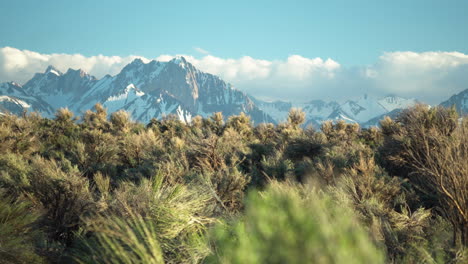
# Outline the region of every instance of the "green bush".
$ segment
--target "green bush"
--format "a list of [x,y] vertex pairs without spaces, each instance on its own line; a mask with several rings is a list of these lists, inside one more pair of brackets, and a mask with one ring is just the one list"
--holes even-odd
[[276,182],[272,182],[264,192],[251,192],[247,199],[245,215],[239,219],[217,225],[212,234],[213,255],[208,260],[212,263],[384,263],[384,255],[373,244],[350,209],[343,205],[337,204],[327,195],[308,188]]
[[211,216],[214,206],[214,200],[204,185],[185,185],[168,183],[163,175],[158,175],[150,179],[142,179],[140,183],[123,182],[112,193],[108,193],[110,183],[100,176],[99,187],[103,200],[105,210],[97,217],[89,219],[90,226],[89,230],[93,235],[91,239],[84,241],[88,246],[84,253],[80,252],[77,256],[81,261],[91,263],[97,259],[102,263],[160,263],[161,258],[168,263],[198,263],[208,254],[209,250],[202,238],[208,224],[213,222]]
[[139,215],[132,214],[125,218],[111,217],[101,218],[99,222],[95,223],[96,233],[95,237],[85,242],[86,251],[76,254],[75,259],[78,263],[85,263],[132,264],[140,263],[157,264],[164,263],[163,255],[158,238],[159,233],[153,222],[147,220]]

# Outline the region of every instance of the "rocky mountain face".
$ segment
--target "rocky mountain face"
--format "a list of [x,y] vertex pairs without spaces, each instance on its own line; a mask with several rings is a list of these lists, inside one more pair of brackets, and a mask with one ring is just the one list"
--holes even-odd
[[42,113],[45,117],[51,117],[58,108],[67,107],[80,116],[98,102],[107,107],[109,113],[122,109],[131,113],[133,119],[147,123],[153,118],[159,118],[171,114],[176,114],[183,122],[190,122],[192,116],[199,115],[206,117],[215,112],[223,112],[224,116],[236,115],[243,112],[249,115],[255,123],[268,122],[275,122],[268,114],[258,108],[246,94],[233,88],[218,77],[198,70],[183,57],[179,57],[167,62],[152,61],[146,64],[138,58],[123,68],[121,72],[114,76],[107,75],[100,79],[94,77],[81,70],[74,70],[70,69],[64,74],[50,65],[44,73],[38,73],[29,81],[22,86],[15,83],[5,83],[0,86],[0,95],[4,96],[0,104],[6,111],[16,113],[21,112],[25,109]]
[[448,100],[441,103],[440,105],[446,107],[450,107],[455,106],[455,107],[457,111],[460,115],[467,115],[468,113],[468,89],[465,90],[455,95],[451,96]]
[[44,73],[36,73],[33,78],[23,85],[24,92],[37,98],[40,98],[47,103],[54,109],[57,109],[61,107],[67,107],[74,108],[70,105],[78,101],[85,92],[97,82],[96,78],[88,74],[81,70],[74,70],[70,69],[64,74],[59,71],[52,66],[49,66]]

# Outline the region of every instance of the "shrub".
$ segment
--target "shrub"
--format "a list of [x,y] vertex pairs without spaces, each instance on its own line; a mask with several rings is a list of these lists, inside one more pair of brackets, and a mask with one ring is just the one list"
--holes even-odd
[[226,128],[231,128],[238,132],[241,136],[245,138],[249,138],[252,134],[252,130],[253,130],[251,121],[250,116],[247,116],[243,111],[240,115],[236,116],[230,116],[226,124]]
[[110,121],[114,129],[117,133],[127,133],[130,127],[130,117],[129,113],[123,110],[119,110],[119,111],[112,113],[110,117]]
[[289,124],[295,129],[296,129],[305,122],[305,113],[300,109],[296,108],[292,108],[289,112],[288,117],[288,124]]
[[4,153],[7,151],[27,156],[37,152],[40,148],[37,126],[41,119],[36,115],[32,115],[21,118],[13,115],[0,115],[0,150]]
[[285,150],[285,154],[286,158],[297,161],[301,160],[305,157],[314,158],[320,155],[322,150],[322,145],[316,143],[314,139],[310,137],[302,136],[304,137],[296,137],[291,139]]
[[26,175],[20,174],[6,182],[9,189],[24,193],[30,200],[42,213],[39,223],[50,240],[62,243],[68,247],[72,244],[74,237],[74,232],[78,230],[83,224],[83,216],[90,212],[93,203],[87,179],[82,177],[79,172],[75,169],[65,172],[59,164],[52,160],[47,160],[37,156],[32,159],[29,170]]
[[116,168],[118,160],[119,143],[114,136],[99,129],[93,129],[91,130],[85,130],[82,134],[83,143],[75,154],[76,159],[80,161],[80,168],[86,176],[91,177],[95,172],[99,171],[107,175],[117,176]]
[[93,107],[95,108],[95,112],[94,112],[90,110],[86,111],[83,118],[84,124],[86,127],[96,129],[104,130],[108,130],[109,128],[109,124],[107,121],[107,110],[99,103],[98,103]]
[[428,226],[431,213],[423,208],[411,211],[406,203],[405,196],[407,193],[402,186],[401,179],[394,177],[389,177],[386,172],[376,165],[372,157],[365,157],[361,155],[359,163],[355,164],[352,168],[347,169],[345,175],[339,180],[337,185],[330,188],[337,199],[349,204],[357,211],[360,218],[366,225],[369,229],[374,240],[385,247],[387,252],[388,257],[391,261],[398,262],[406,255],[407,249],[414,245],[421,245],[424,241],[423,235]]
[[263,176],[269,180],[274,179],[281,181],[286,179],[293,180],[294,178],[294,164],[291,160],[283,158],[283,154],[281,150],[276,150],[272,155],[268,157],[264,156],[261,161],[261,167],[260,172]]
[[[76,260],[81,262],[122,263],[201,263],[214,250],[208,260],[227,263],[246,262],[380,262],[385,251],[388,263],[466,263],[466,237],[468,120],[459,118],[453,110],[419,106],[404,112],[394,120],[387,118],[382,121],[382,128],[361,129],[357,124],[330,121],[322,123],[322,131],[303,129],[304,113],[296,109],[291,111],[287,122],[278,125],[268,124],[253,125],[247,115],[232,116],[226,121],[220,112],[209,118],[194,117],[190,125],[183,123],[173,114],[146,125],[131,122],[128,114],[122,111],[112,114],[108,122],[106,110],[98,103],[93,111],[87,111],[81,123],[66,109],[58,110],[54,119],[43,118],[34,113],[20,118],[10,115],[0,115],[0,191],[0,219],[8,219],[0,227],[0,264],[4,246],[19,256],[17,262],[25,262],[27,257],[35,258],[35,251],[52,263],[72,263],[71,253],[77,250]],[[213,232],[205,244],[207,230],[214,225]],[[318,192],[312,185],[322,187]]]
[[157,156],[161,155],[164,149],[161,140],[153,130],[151,129],[138,133],[132,133],[127,135],[123,138],[121,152],[119,156],[122,162],[129,167],[132,168],[140,167],[146,164],[148,167],[152,161],[156,160]]
[[5,195],[0,188],[0,263],[43,263],[44,260],[36,254],[33,242],[39,232],[33,225],[40,215],[32,211],[31,204],[25,201],[18,200],[14,200],[5,196]]
[[254,134],[256,139],[260,141],[260,143],[265,144],[265,145],[278,142],[280,138],[276,130],[276,127],[271,123],[262,123],[260,124],[254,128]]
[[212,121],[211,126],[211,128],[214,133],[218,135],[221,135],[222,132],[224,127],[224,118],[222,114],[222,112],[216,112],[210,117],[210,121]]
[[27,160],[20,155],[7,152],[0,156],[0,188],[5,188],[5,192],[9,194],[12,197],[16,198],[20,196],[22,192],[21,187],[27,185],[29,182],[29,176],[31,168]]
[[265,192],[251,192],[247,200],[245,216],[231,223],[227,222],[217,225],[212,234],[213,254],[209,259],[209,263],[383,263],[383,255],[370,241],[366,232],[360,228],[359,223],[349,209],[332,201],[329,196],[310,189],[292,185],[272,182]]
[[64,123],[69,123],[74,121],[73,118],[74,115],[73,114],[68,108],[60,108],[55,114],[55,119],[57,122]]
[[419,192],[427,205],[435,205],[438,212],[453,224],[454,232],[453,245],[468,245],[468,122],[466,118],[460,122],[454,109],[430,108],[420,105],[405,111],[394,121],[387,119],[382,122],[382,127],[386,141],[381,151],[389,154],[385,165],[392,171],[399,172],[401,176],[409,179]]
[[76,254],[75,258],[78,263],[103,263],[112,264],[116,263],[123,264],[145,263],[152,264],[157,264],[164,263],[163,255],[158,238],[158,231],[154,224],[141,216],[136,214],[132,214],[127,218],[109,217],[101,218],[100,221],[95,223],[93,227],[97,232],[93,240],[89,240],[85,242],[85,248],[88,252],[79,252],[85,254]]
[[244,192],[247,186],[250,181],[250,177],[241,173],[236,167],[234,167],[210,173],[202,176],[205,183],[210,189],[212,194],[216,199],[221,207],[229,211],[236,211],[242,208],[242,204],[244,196]]
[[[91,218],[91,231],[95,232],[98,239],[97,244],[98,248],[103,248],[105,254],[111,254],[113,259],[120,260],[116,263],[139,263],[140,259],[149,259],[156,260],[159,253],[159,246],[162,251],[164,261],[170,263],[196,263],[203,259],[208,253],[208,249],[201,238],[206,229],[206,225],[213,222],[211,215],[214,207],[212,195],[203,185],[194,183],[189,185],[175,184],[166,181],[166,177],[159,174],[150,179],[141,179],[140,183],[123,182],[107,200],[107,209],[95,223]],[[117,247],[127,249],[124,251],[114,252],[114,243],[118,243]],[[149,252],[141,254],[150,254],[150,258],[139,256],[141,250]],[[143,234],[152,236],[142,240]],[[90,252],[99,256],[99,251]],[[125,262],[127,258],[135,262]],[[138,256],[136,260],[131,256]]]

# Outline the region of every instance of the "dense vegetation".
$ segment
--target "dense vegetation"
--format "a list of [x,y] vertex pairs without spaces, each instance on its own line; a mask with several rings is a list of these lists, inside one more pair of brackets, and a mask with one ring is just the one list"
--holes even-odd
[[96,105],[94,111],[88,111],[79,121],[68,109],[60,109],[52,121],[33,113],[22,117],[7,115],[0,116],[0,263],[379,263],[467,263],[468,227],[468,119],[459,119],[454,109],[430,108],[421,105],[403,112],[394,120],[387,118],[381,121],[381,128],[362,129],[356,124],[325,122],[320,129],[303,128],[304,113],[292,108],[287,122],[278,125],[266,124],[252,125],[248,116],[242,114],[224,119],[220,112],[205,120],[196,116],[188,126],[170,116],[162,120],[152,120],[148,125],[132,122],[126,112],[121,111],[108,115],[101,105]]

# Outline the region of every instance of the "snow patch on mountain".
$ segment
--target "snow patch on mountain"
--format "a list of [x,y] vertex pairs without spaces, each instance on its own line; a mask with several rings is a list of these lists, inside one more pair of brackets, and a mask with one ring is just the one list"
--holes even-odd
[[8,96],[0,96],[0,113],[3,114],[10,113],[14,114],[19,115],[28,110],[31,106],[26,102],[16,98]]
[[176,112],[179,119],[180,120],[185,123],[187,124],[191,123],[192,116],[190,112],[187,111],[182,109],[180,105],[177,108]]
[[112,96],[107,99],[107,101],[119,101],[124,100],[126,101],[135,99],[144,95],[145,93],[142,92],[136,89],[136,87],[132,84],[131,84],[127,86],[120,94]]
[[31,105],[21,100],[8,96],[0,96],[0,102],[12,102],[24,108],[30,108],[31,106]]
[[388,112],[378,101],[365,95],[357,100],[355,101],[348,101],[342,105],[340,107],[344,114],[351,119],[356,121],[360,123],[365,122],[374,117]]

